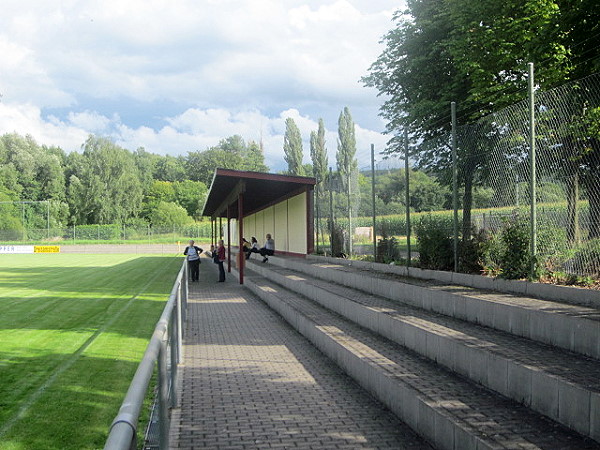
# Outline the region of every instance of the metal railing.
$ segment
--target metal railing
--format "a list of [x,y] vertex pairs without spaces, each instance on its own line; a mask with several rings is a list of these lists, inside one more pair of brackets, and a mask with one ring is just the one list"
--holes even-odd
[[170,414],[169,410],[178,404],[176,392],[178,369],[178,364],[182,361],[183,355],[182,339],[187,308],[188,290],[187,280],[188,276],[186,260],[184,261],[178,274],[167,303],[160,318],[155,327],[153,334],[135,374],[117,415],[111,425],[104,449],[109,450],[126,450],[135,449],[137,445],[137,431],[139,416],[154,370],[155,364],[158,364],[158,391],[157,400],[159,411],[159,449],[168,449],[169,443]]

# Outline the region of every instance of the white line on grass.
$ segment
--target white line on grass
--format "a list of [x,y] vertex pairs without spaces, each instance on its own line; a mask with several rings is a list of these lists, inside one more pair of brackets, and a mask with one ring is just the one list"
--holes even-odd
[[25,414],[29,409],[39,398],[47,388],[51,386],[56,379],[73,365],[81,355],[96,339],[100,335],[120,317],[131,305],[149,286],[153,280],[155,274],[162,270],[160,266],[151,276],[148,281],[135,296],[129,299],[125,305],[104,324],[99,328],[80,346],[78,350],[69,357],[61,366],[57,367],[54,371],[40,387],[30,395],[13,416],[4,423],[0,430],[0,438],[4,436]]

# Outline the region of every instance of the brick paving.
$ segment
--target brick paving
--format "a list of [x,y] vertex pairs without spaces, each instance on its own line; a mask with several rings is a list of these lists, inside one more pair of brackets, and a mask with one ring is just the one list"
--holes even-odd
[[171,429],[171,448],[258,449],[266,448],[347,449],[395,448],[426,449],[430,448],[405,425],[348,377],[333,363],[264,304],[230,277],[226,283],[215,283],[216,272],[210,264],[202,264],[201,269],[201,283],[191,285],[186,340],[184,347],[185,356],[179,388],[180,408],[173,409]]

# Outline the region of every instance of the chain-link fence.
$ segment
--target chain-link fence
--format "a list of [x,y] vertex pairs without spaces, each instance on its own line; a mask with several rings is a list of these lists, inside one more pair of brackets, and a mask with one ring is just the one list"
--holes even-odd
[[24,227],[17,229],[0,229],[0,243],[24,243],[28,242],[43,243],[47,242],[68,244],[93,242],[106,243],[173,243],[179,241],[184,242],[190,239],[204,240],[209,241],[211,236],[211,225],[208,221],[186,226],[177,226],[161,227],[149,226],[108,224],[110,225],[78,225],[63,227],[30,228]]
[[[458,236],[461,246],[456,251],[464,261],[459,270],[471,270],[474,262],[463,259],[481,257],[465,251],[469,239],[485,234],[485,244],[490,247],[502,240],[511,240],[506,229],[518,224],[523,240],[522,245],[529,248],[531,261],[537,261],[537,267],[551,271],[600,278],[600,73],[545,92],[536,92],[533,112],[535,133],[531,134],[532,124],[528,99],[469,124],[456,127],[456,157]],[[413,236],[423,221],[434,221],[445,230],[446,237],[452,241],[454,236],[452,133],[448,132],[430,140],[410,144],[408,153],[411,165],[437,177],[439,201],[428,199],[435,204],[432,212],[415,212],[414,196],[420,195],[411,184],[409,188],[409,212]],[[378,240],[393,235],[401,242],[401,256],[406,256],[407,215],[376,191],[376,235]],[[361,215],[353,220],[353,249],[359,253],[373,254],[374,246],[356,228],[374,225],[369,213],[373,203],[369,200]],[[391,155],[391,161],[380,161],[375,167],[375,177],[385,177],[385,163],[395,169],[404,167],[404,154]],[[329,247],[326,219],[322,219],[321,249],[328,251]],[[476,261],[480,265],[494,266],[498,257],[492,249],[487,261]],[[367,176],[368,183],[362,184],[363,202],[370,194],[372,180]],[[325,187],[326,195],[337,196],[339,190],[334,185]],[[399,190],[407,188],[402,181],[404,174],[398,173],[395,179]],[[348,227],[345,219],[339,214],[334,218],[343,230]],[[321,198],[321,211],[328,211],[327,198]],[[419,253],[420,247],[413,239],[413,250]],[[532,162],[532,136],[536,156]],[[367,175],[371,168],[363,167],[360,172]],[[409,178],[419,175],[410,169]],[[532,192],[535,192],[535,202],[532,206]],[[450,104],[447,117],[450,123]]]

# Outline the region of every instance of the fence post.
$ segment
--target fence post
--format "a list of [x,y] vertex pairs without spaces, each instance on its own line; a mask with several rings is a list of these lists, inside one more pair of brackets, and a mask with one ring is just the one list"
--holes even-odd
[[453,192],[453,242],[454,264],[454,272],[458,272],[458,196],[457,163],[457,156],[456,117],[456,102],[451,102],[451,117],[452,139],[452,170]]
[[348,253],[350,257],[353,252],[353,239],[352,218],[352,214],[351,191],[351,175],[349,171],[347,178],[348,190],[347,194],[348,196],[348,200],[347,204],[348,208]]
[[528,63],[528,74],[529,120],[529,135],[530,157],[530,169],[531,173],[530,180],[530,190],[531,194],[530,205],[530,215],[531,229],[530,233],[531,249],[531,259],[530,275],[533,279],[535,275],[535,261],[537,250],[537,221],[536,198],[536,150],[535,146],[536,142],[535,131],[535,100],[534,77],[534,63]]
[[159,415],[159,446],[160,450],[167,450],[169,445],[169,416],[168,393],[167,366],[167,345],[165,337],[161,338],[158,360],[158,375]]
[[330,216],[330,256],[336,256],[333,253],[333,247],[334,225],[333,199],[333,186],[332,173],[332,169],[333,168],[329,167],[329,202],[330,210],[329,209]]
[[376,221],[376,205],[375,200],[376,202],[375,189],[375,167],[374,148],[374,144],[371,144],[371,167],[372,189],[372,212],[373,234],[373,252],[374,260],[377,261],[377,244]]
[[409,162],[409,156],[408,133],[405,127],[404,134],[405,166],[405,192],[406,214],[406,224],[407,246],[407,267],[411,267],[411,233],[410,210],[410,185]]
[[47,205],[47,239],[50,240],[50,200],[48,200],[46,201]]

